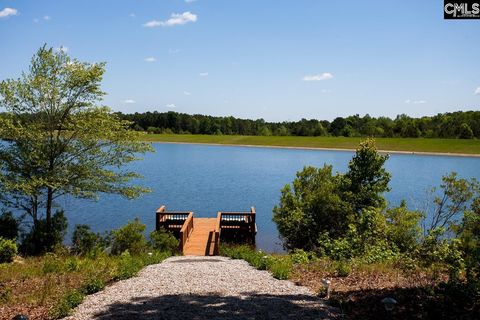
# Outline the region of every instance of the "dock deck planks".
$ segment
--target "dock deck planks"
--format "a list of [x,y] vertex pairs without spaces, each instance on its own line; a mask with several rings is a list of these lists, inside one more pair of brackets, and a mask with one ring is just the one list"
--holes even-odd
[[194,226],[193,230],[188,239],[183,250],[183,255],[191,255],[200,256],[211,255],[210,250],[211,234],[215,229],[216,218],[194,218]]

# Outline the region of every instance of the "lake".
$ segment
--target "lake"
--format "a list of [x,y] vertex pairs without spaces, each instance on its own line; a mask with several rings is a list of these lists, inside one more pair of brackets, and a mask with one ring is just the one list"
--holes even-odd
[[[272,209],[279,201],[281,187],[294,180],[295,174],[305,166],[321,166],[325,163],[333,165],[335,171],[345,172],[354,152],[227,146],[195,145],[191,144],[166,144],[154,143],[155,153],[146,154],[143,160],[135,163],[130,166],[145,177],[139,183],[150,188],[152,192],[134,200],[127,200],[118,196],[102,195],[98,202],[68,198],[57,201],[65,209],[69,222],[68,243],[75,224],[89,224],[94,231],[101,232],[119,227],[136,217],[146,224],[148,233],[155,228],[155,211],[161,205],[166,205],[168,210],[193,211],[198,217],[215,216],[218,211],[248,211],[251,206],[256,207],[258,228],[257,247],[269,251],[282,251],[275,224],[272,221]],[[424,209],[432,198],[427,196],[428,190],[441,184],[441,176],[453,171],[457,171],[460,177],[480,179],[480,158],[414,155],[392,154],[385,167],[392,175],[390,186],[392,191],[385,195],[391,205],[398,205],[403,198],[407,201],[411,209]]]

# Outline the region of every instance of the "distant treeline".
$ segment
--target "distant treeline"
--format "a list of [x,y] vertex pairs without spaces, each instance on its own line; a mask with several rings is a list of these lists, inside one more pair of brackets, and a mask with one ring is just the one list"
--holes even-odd
[[192,115],[174,112],[151,112],[128,114],[117,113],[120,117],[133,122],[133,129],[151,133],[208,134],[241,135],[316,136],[348,136],[395,137],[457,138],[466,139],[480,138],[480,111],[461,111],[417,118],[413,118],[403,114],[393,119],[386,117],[375,118],[368,115],[363,116],[355,115],[344,118],[339,116],[331,122],[326,120],[304,119],[299,121],[267,122],[262,119],[255,120],[243,119],[232,117],[218,117],[202,115]]

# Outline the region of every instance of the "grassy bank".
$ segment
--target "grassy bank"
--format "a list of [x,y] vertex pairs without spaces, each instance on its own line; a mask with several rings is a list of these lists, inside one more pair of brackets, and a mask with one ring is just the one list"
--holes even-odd
[[26,314],[31,319],[57,319],[68,315],[71,309],[80,304],[85,295],[91,294],[101,290],[107,285],[115,281],[129,278],[137,274],[140,269],[147,265],[157,263],[168,257],[170,253],[154,252],[150,254],[146,253],[132,256],[127,253],[116,256],[100,253],[94,256],[84,257],[75,256],[63,251],[38,257],[16,258],[14,262],[7,264],[0,264],[0,320],[12,319],[17,314]]
[[[145,134],[143,140],[151,142],[168,142],[191,143],[217,144],[234,145],[246,145],[280,147],[328,148],[339,149],[356,149],[363,138],[357,137],[310,137],[288,136],[247,136],[225,135],[208,135],[152,134]],[[480,155],[480,140],[452,139],[435,139],[413,138],[376,138],[376,144],[379,150],[414,152],[443,153],[450,153],[476,155]]]

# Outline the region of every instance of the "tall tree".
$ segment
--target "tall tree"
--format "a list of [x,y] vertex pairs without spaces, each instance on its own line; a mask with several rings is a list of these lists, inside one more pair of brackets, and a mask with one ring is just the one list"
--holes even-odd
[[378,153],[373,139],[367,139],[361,143],[354,156],[349,163],[349,169],[345,176],[345,187],[347,198],[353,206],[355,211],[359,212],[368,207],[382,207],[386,204],[382,193],[389,191],[388,183],[389,183],[391,176],[384,167],[385,162],[388,160],[389,156]]
[[106,107],[98,105],[104,94],[101,90],[100,85],[105,69],[105,63],[85,63],[71,58],[63,51],[56,52],[45,45],[33,56],[29,70],[23,73],[20,78],[4,80],[0,84],[0,106],[6,109],[7,113],[0,121],[0,138],[4,139],[0,146],[0,188],[7,196],[3,199],[5,204],[23,210],[32,217],[35,228],[42,216],[41,210],[45,210],[45,219],[47,230],[52,229],[52,210],[56,198],[69,194],[75,197],[93,199],[97,198],[99,193],[112,193],[131,198],[149,190],[129,184],[130,179],[139,177],[136,173],[126,169],[122,165],[138,159],[138,155],[151,150],[151,146],[138,141],[137,134],[129,129],[130,122],[121,120]]

